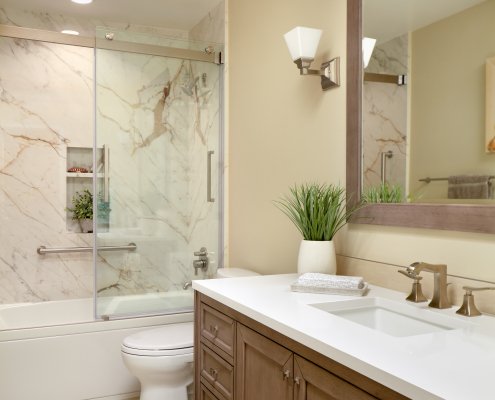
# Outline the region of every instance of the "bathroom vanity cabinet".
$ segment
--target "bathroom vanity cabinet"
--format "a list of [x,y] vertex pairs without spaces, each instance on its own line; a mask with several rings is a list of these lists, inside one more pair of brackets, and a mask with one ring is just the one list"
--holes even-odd
[[196,400],[345,400],[363,400],[372,399],[399,400],[408,398],[336,362],[229,307],[203,294],[196,292],[195,303],[195,386]]

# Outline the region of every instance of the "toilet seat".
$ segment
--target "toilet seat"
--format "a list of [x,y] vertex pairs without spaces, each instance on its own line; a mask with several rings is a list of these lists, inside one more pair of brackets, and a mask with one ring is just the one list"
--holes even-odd
[[147,330],[133,334],[125,338],[121,348],[124,353],[141,356],[175,356],[193,354],[193,322],[173,324]]

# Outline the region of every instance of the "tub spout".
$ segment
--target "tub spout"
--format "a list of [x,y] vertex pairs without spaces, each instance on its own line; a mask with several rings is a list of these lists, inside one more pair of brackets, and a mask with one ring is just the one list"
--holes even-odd
[[184,282],[183,289],[186,290],[192,286],[192,282],[191,281],[189,281],[185,283]]

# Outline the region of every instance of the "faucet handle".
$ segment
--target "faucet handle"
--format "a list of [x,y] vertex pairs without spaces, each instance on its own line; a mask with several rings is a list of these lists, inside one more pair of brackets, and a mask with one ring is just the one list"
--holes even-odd
[[419,282],[419,281],[424,278],[418,274],[420,273],[416,273],[415,271],[405,270],[407,271],[400,270],[396,271],[415,281]]
[[463,290],[466,290],[463,299],[463,303],[461,307],[455,313],[462,315],[469,317],[478,316],[482,314],[477,308],[474,301],[474,295],[471,293],[474,291],[495,290],[495,287],[479,287],[463,286]]
[[480,291],[491,290],[495,290],[495,287],[478,287],[464,286],[461,288],[467,292],[465,293],[471,295],[473,291]]
[[404,275],[413,280],[412,288],[411,292],[406,299],[408,301],[414,302],[416,303],[425,302],[428,300],[422,292],[420,280],[424,278],[417,273],[413,271],[408,271],[398,270],[398,272]]

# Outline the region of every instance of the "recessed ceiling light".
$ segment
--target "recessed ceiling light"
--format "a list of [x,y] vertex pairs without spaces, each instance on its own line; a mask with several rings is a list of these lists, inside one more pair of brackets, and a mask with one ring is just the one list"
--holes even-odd
[[79,4],[87,4],[92,3],[93,0],[70,0],[73,2]]
[[64,34],[75,35],[79,35],[79,32],[74,30],[63,30],[60,32]]

